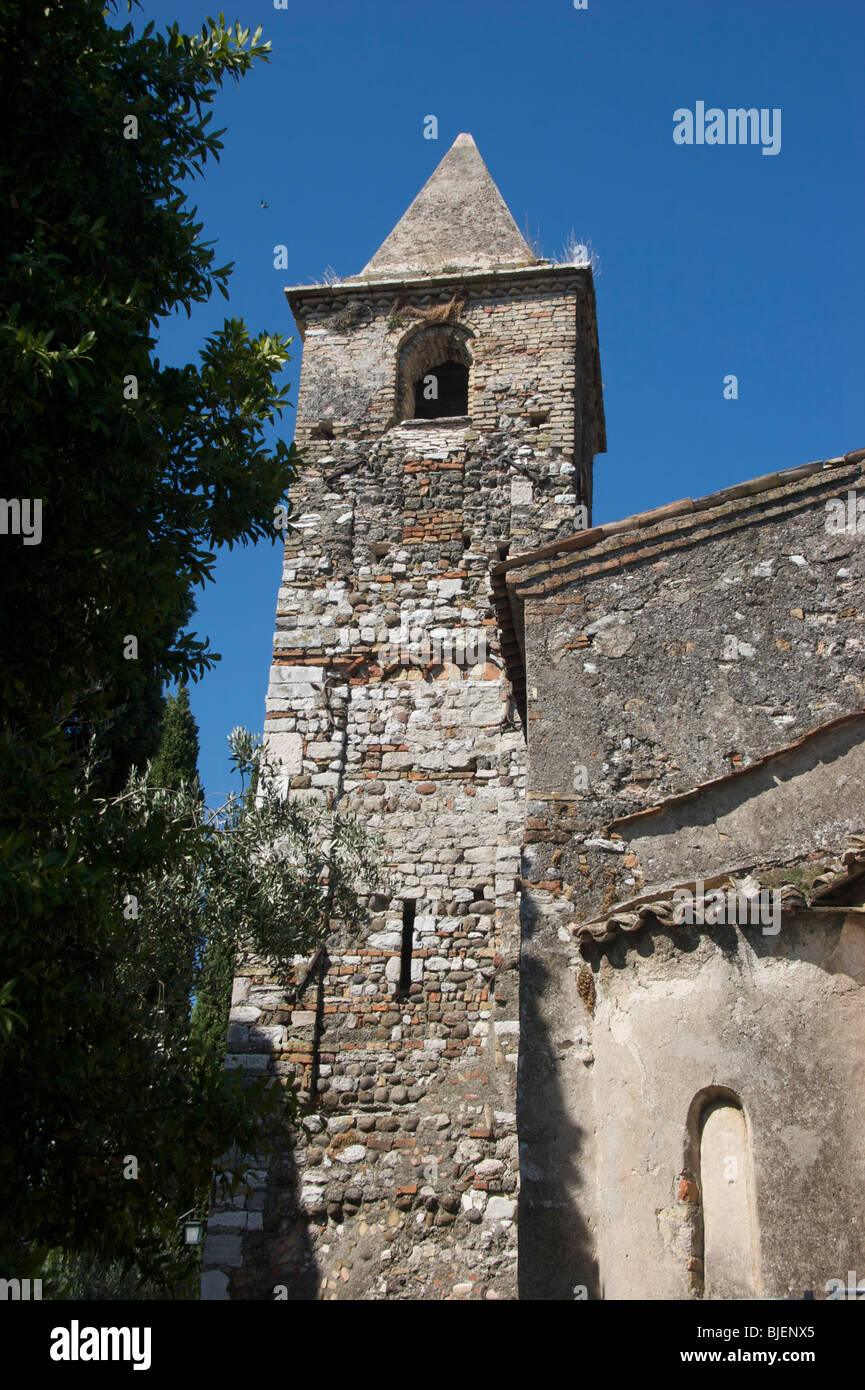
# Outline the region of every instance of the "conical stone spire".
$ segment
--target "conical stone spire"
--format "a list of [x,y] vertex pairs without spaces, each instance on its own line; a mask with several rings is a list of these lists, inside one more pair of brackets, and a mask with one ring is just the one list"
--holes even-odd
[[480,270],[533,263],[536,259],[519,230],[469,133],[460,134],[398,223],[361,273],[364,278],[438,274],[455,270]]

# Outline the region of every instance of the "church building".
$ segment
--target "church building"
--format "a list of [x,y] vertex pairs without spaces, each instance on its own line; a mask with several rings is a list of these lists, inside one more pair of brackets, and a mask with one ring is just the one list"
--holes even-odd
[[659,1299],[827,1296],[826,1282],[865,1265],[862,1134],[865,1129],[865,821],[860,794],[865,763],[865,525],[855,527],[865,450],[596,527],[591,525],[593,459],[606,445],[592,266],[539,260],[519,232],[470,135],[461,134],[365,269],[347,280],[285,291],[304,343],[295,441],[303,457],[279,593],[264,737],[289,794],[340,807],[382,837],[390,882],[359,933],[338,924],[314,957],[296,961],[290,987],[242,957],[234,980],[227,1066],[282,1078],[319,1103],[306,1137],[259,1169],[253,1189],[209,1216],[202,1297],[245,1299]]

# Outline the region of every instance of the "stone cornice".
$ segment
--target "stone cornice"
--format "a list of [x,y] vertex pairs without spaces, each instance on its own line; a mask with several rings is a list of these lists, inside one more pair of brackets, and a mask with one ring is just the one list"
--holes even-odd
[[473,271],[455,271],[435,276],[366,278],[358,277],[332,284],[316,285],[297,285],[285,287],[284,292],[294,314],[294,304],[352,296],[367,297],[373,294],[426,291],[439,291],[454,286],[481,286],[509,281],[514,289],[523,288],[534,280],[546,285],[551,281],[565,281],[570,278],[582,279],[593,285],[591,266],[555,265],[550,263],[536,262],[529,265]]

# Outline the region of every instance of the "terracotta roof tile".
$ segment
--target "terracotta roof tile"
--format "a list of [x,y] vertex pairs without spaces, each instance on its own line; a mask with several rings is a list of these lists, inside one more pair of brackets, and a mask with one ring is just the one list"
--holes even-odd
[[[798,856],[794,859],[761,864],[700,880],[693,878],[657,889],[614,906],[596,918],[574,925],[573,931],[581,942],[593,941],[599,944],[612,940],[620,933],[631,934],[641,929],[650,918],[665,926],[681,926],[675,914],[674,893],[682,889],[694,892],[698,881],[702,883],[704,890],[731,889],[743,892],[743,884],[751,895],[769,887],[768,879],[778,876],[772,871],[791,868],[796,864],[807,862],[808,856]],[[833,856],[829,868],[823,867],[802,885],[791,880],[771,883],[771,891],[780,894],[782,912],[819,909],[823,899],[865,874],[865,834],[850,834]]]

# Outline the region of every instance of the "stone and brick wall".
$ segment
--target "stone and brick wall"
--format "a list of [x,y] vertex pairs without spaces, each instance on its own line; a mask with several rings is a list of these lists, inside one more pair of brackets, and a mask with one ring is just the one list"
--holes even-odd
[[[287,538],[266,717],[268,750],[282,760],[287,794],[337,803],[383,837],[392,892],[371,902],[368,927],[352,936],[335,923],[321,962],[296,961],[299,989],[286,992],[253,960],[238,965],[227,1064],[277,1076],[319,1099],[311,1138],[260,1171],[257,1190],[211,1216],[205,1254],[205,1296],[270,1299],[283,1286],[289,1298],[511,1298],[516,1292],[519,881],[526,751],[490,606],[489,569],[501,556],[572,532],[586,493],[598,423],[586,425],[585,378],[595,343],[590,274],[552,271],[467,277],[465,282],[402,288],[403,315],[394,312],[395,288],[366,284],[308,291],[291,299],[306,336],[296,438],[308,462],[293,495],[295,529]],[[467,420],[399,421],[399,351],[428,312],[458,299],[458,324],[472,360]],[[414,904],[411,986],[400,990],[403,913]]]

